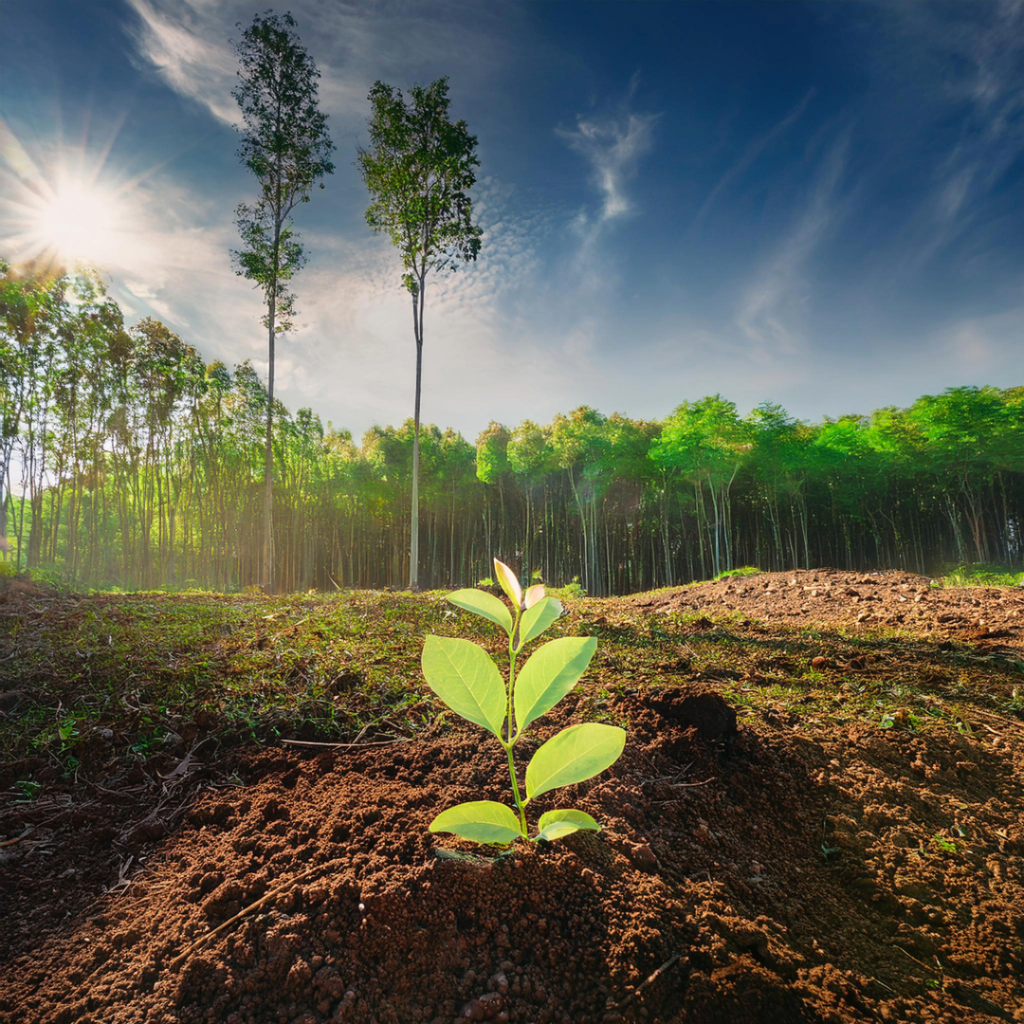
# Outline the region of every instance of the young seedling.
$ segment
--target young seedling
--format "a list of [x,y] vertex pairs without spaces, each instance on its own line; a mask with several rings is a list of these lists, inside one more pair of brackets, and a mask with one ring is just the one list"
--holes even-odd
[[[427,636],[421,661],[426,681],[435,694],[457,714],[493,733],[506,751],[516,812],[494,800],[463,803],[439,813],[430,826],[430,832],[448,832],[477,843],[508,844],[519,839],[530,839],[525,808],[534,799],[552,790],[587,780],[614,764],[624,749],[625,730],[592,722],[568,727],[540,746],[527,767],[525,779],[526,798],[522,799],[514,759],[514,746],[530,724],[548,712],[574,687],[592,659],[597,643],[596,637],[555,639],[538,647],[517,675],[515,662],[526,646],[554,623],[563,609],[558,601],[545,595],[544,585],[536,584],[524,593],[514,572],[495,558],[495,575],[513,606],[514,613],[495,595],[470,588],[447,595],[449,602],[499,625],[509,637],[509,669],[507,685],[490,656],[478,645],[463,639]],[[541,814],[532,841],[559,839],[578,830],[599,830],[600,826],[590,815],[576,809],[557,809]]]

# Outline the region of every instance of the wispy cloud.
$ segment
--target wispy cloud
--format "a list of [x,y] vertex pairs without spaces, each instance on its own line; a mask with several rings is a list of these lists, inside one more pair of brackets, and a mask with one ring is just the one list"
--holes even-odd
[[730,185],[744,174],[765,150],[799,120],[807,109],[817,90],[812,87],[794,107],[769,130],[750,142],[740,157],[717,181],[698,211],[691,226],[692,231],[700,226],[718,198]]
[[841,205],[835,198],[847,161],[849,134],[845,131],[829,150],[820,167],[806,204],[790,231],[763,265],[741,297],[736,316],[736,324],[744,336],[756,346],[749,354],[755,362],[766,362],[774,354],[790,355],[800,350],[803,339],[803,327],[811,297],[806,269],[810,259],[838,220]]
[[910,204],[899,247],[899,270],[914,274],[940,256],[975,252],[985,244],[997,212],[990,203],[993,195],[1024,150],[1024,1],[1002,0],[996,3],[967,5],[885,4],[874,9],[883,18],[884,30],[873,24],[874,97],[885,96],[885,107],[901,125],[894,145],[903,147],[905,160],[917,171],[931,169],[926,187],[919,189],[917,202]]
[[[334,120],[335,130],[359,130],[368,112],[367,93],[377,78],[403,86],[446,74],[458,77],[460,86],[480,90],[499,75],[517,49],[527,44],[522,14],[507,6],[493,8],[466,0],[435,0],[428,6],[413,0],[376,0],[372,3],[308,0],[293,0],[289,6],[297,19],[299,35],[314,57],[321,75],[319,86],[321,106]],[[216,119],[230,125],[239,121],[238,108],[231,94],[236,82],[237,63],[231,42],[254,15],[250,0],[126,0],[138,17],[128,30],[142,67],[154,69],[174,91],[206,107]]]
[[[599,291],[606,293],[615,275],[608,257],[600,251],[599,243],[610,225],[636,211],[637,205],[628,188],[637,177],[641,160],[653,149],[655,127],[660,115],[656,113],[640,113],[631,111],[630,107],[639,79],[635,75],[625,100],[615,112],[589,116],[578,115],[575,128],[556,128],[558,136],[587,161],[590,186],[597,188],[601,203],[596,211],[585,207],[579,210],[572,225],[580,240],[572,269],[582,298],[592,299]],[[584,324],[576,332],[588,330]]]
[[616,115],[601,117],[578,117],[575,129],[558,129],[558,133],[572,149],[584,156],[590,166],[591,178],[602,196],[602,204],[596,218],[587,218],[602,225],[634,210],[634,202],[627,193],[627,185],[637,174],[640,159],[652,149],[657,114],[643,114],[623,111]]
[[209,5],[184,3],[164,4],[147,0],[128,0],[138,19],[129,29],[140,56],[162,76],[170,87],[209,110],[215,118],[229,125],[239,121],[238,108],[231,94],[236,81],[237,60],[228,42],[219,32],[207,32],[209,16],[203,9]]
[[521,299],[535,294],[543,272],[542,249],[555,228],[555,219],[546,207],[519,194],[515,188],[493,176],[486,176],[476,185],[474,203],[476,221],[483,229],[481,253],[478,260],[458,273],[439,279],[435,286],[439,298],[453,311],[460,309],[485,322],[508,317]]
[[[644,91],[610,83],[605,40],[578,32],[589,20],[537,17],[536,5],[454,0],[289,0],[302,38],[321,69],[320,98],[338,148],[337,170],[296,221],[311,262],[295,280],[299,316],[278,350],[279,393],[288,406],[308,405],[345,427],[400,420],[412,410],[414,356],[409,305],[397,256],[386,237],[371,235],[361,216],[367,199],[352,159],[354,143],[364,138],[368,88],[378,78],[404,87],[451,73],[453,108],[481,138],[482,177],[473,192],[485,242],[478,262],[429,286],[424,416],[471,432],[491,419],[545,418],[582,401],[646,416],[662,414],[684,398],[722,390],[750,405],[768,396],[792,403],[800,416],[833,411],[861,393],[897,402],[980,373],[1008,381],[1019,375],[1021,190],[1013,175],[1024,147],[1024,14],[1023,3],[792,5],[779,22],[824,26],[818,52],[838,59],[809,61],[799,33],[776,40],[791,91],[780,105],[757,55],[763,40],[736,37],[735,61],[701,79],[707,91],[696,101],[677,68],[691,64],[703,32],[681,40],[674,64],[657,56],[659,16],[631,16],[606,29],[649,55]],[[232,271],[228,252],[239,245],[230,209],[255,183],[230,156],[236,59],[230,41],[261,7],[246,0],[128,0],[118,7],[134,67],[125,65],[114,39],[109,67],[86,136],[116,113],[126,125],[107,164],[119,214],[114,258],[106,262],[114,294],[134,316],[157,315],[209,358],[267,366],[260,294]],[[68,76],[32,74],[25,57],[4,111],[22,138],[0,139],[0,255],[16,250],[28,203],[30,229],[44,191],[31,175],[59,165],[59,153],[37,153],[34,136],[86,104],[40,103],[40,83],[78,83],[83,41],[27,6],[15,4],[69,65]],[[128,95],[166,113],[168,129],[156,140],[138,114],[112,110]],[[867,349],[886,353],[886,380],[863,355]],[[699,12],[713,26],[729,22],[718,4]],[[589,106],[572,106],[581,88],[605,98]],[[134,187],[138,166],[163,161]],[[737,142],[735,111],[752,127]],[[208,147],[181,155],[199,137]]]

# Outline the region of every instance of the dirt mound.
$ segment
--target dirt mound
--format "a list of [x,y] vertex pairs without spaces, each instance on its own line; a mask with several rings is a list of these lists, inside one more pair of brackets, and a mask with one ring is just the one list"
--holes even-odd
[[819,569],[728,578],[704,584],[645,594],[627,600],[642,611],[736,611],[768,622],[810,620],[821,625],[869,629],[902,629],[918,634],[937,634],[984,644],[1024,645],[1024,588],[994,587],[932,587],[929,578],[898,571],[861,573]]
[[[69,920],[32,953],[6,963],[0,985],[0,1021],[10,1024],[140,1024],[373,1022],[663,1022],[667,1024],[1024,1020],[1024,801],[1019,744],[994,748],[953,733],[907,734],[856,727],[806,739],[787,727],[737,730],[734,713],[713,690],[654,687],[642,694],[609,697],[603,713],[630,726],[626,755],[609,773],[558,797],[558,805],[582,806],[605,824],[604,831],[485,859],[465,859],[425,830],[437,810],[463,799],[507,799],[500,748],[468,730],[383,747],[357,748],[314,756],[280,750],[235,755],[236,785],[210,789],[192,805],[176,834],[158,841],[146,871],[124,892]],[[546,721],[534,746],[566,720]]]

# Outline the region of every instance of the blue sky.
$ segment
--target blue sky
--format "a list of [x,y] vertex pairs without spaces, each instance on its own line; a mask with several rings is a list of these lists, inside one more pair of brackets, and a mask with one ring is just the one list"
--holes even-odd
[[[294,0],[299,32],[322,72],[321,99],[337,148],[337,171],[295,218],[311,259],[297,280],[298,327],[279,348],[279,393],[292,409],[305,405],[355,433],[411,415],[414,346],[397,256],[362,220],[367,198],[354,164],[356,145],[366,140],[367,92],[376,78],[403,87],[449,75],[454,110],[479,138],[478,212],[486,233],[478,264],[428,290],[423,406],[425,419],[475,435],[489,421],[543,420],[582,403],[639,417],[662,417],[682,401],[718,391],[746,410],[768,398],[806,419],[900,403],[954,384],[1024,384],[1024,3],[517,3]],[[254,183],[236,160],[233,39],[256,7],[228,0],[0,0],[0,255],[17,259],[38,244],[45,197],[64,179],[107,198],[96,236],[113,292],[131,316],[159,316],[210,359],[267,365],[258,296],[230,268],[234,206],[254,195]]]

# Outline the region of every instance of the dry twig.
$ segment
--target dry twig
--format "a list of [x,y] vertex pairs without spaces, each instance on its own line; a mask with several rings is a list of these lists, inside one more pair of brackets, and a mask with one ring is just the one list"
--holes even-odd
[[616,1009],[621,1011],[640,995],[643,990],[649,986],[664,974],[677,962],[681,959],[683,953],[676,953],[644,980],[636,989],[617,1004]]
[[403,737],[399,737],[386,740],[359,742],[339,742],[305,741],[289,739],[283,739],[279,741],[290,746],[307,747],[329,749],[345,749],[387,746],[400,743],[410,742],[411,738]]
[[329,866],[336,862],[333,861],[313,866],[275,887],[259,899],[212,930],[193,942],[168,965],[170,970],[176,970],[190,954],[202,946],[213,937],[275,897],[296,883]]

